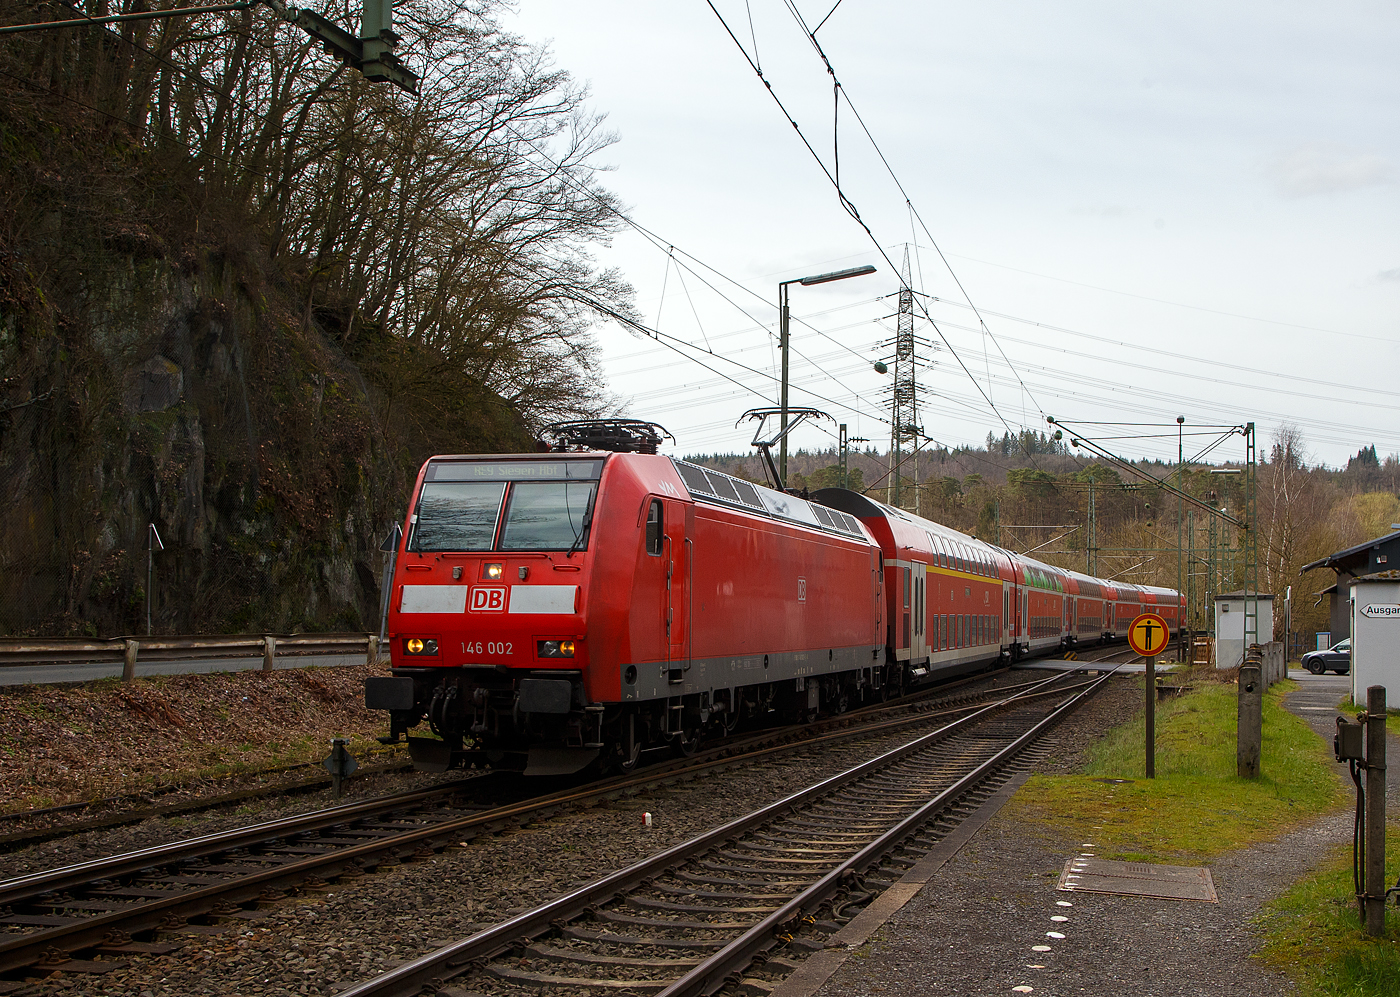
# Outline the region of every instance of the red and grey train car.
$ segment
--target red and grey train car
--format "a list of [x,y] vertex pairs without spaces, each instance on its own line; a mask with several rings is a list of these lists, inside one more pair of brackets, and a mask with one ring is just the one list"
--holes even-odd
[[906,675],[913,680],[930,673],[951,674],[980,667],[992,658],[1018,659],[1024,655],[1125,637],[1131,620],[1143,611],[1159,612],[1175,631],[1182,604],[1176,590],[1106,581],[1008,551],[845,489],[824,489],[813,496],[816,501],[856,516],[871,532],[884,553],[888,615],[887,645],[892,659],[907,664]]
[[843,489],[822,490],[812,501],[661,455],[596,452],[433,457],[421,469],[396,560],[387,622],[393,675],[367,680],[366,705],[389,710],[394,738],[426,723],[433,736],[409,736],[410,751],[419,767],[440,768],[471,761],[541,773],[574,771],[595,762],[629,769],[650,749],[690,750],[703,731],[834,711],[905,686],[1045,649],[1126,634],[1127,623],[1146,605],[1175,622],[1176,593],[1098,580],[1035,562]]

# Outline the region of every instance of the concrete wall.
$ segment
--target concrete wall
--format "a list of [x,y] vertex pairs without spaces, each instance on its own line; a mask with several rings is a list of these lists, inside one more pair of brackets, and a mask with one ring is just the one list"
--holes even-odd
[[1252,645],[1252,651],[1258,654],[1260,659],[1261,675],[1266,688],[1286,678],[1287,674],[1285,647],[1282,642],[1272,641],[1261,645]]

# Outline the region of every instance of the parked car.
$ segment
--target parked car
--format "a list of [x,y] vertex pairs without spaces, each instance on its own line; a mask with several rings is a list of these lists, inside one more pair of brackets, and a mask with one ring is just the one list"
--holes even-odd
[[1301,665],[1316,676],[1330,670],[1340,674],[1348,674],[1350,670],[1351,656],[1351,638],[1345,638],[1327,649],[1308,652],[1301,657]]

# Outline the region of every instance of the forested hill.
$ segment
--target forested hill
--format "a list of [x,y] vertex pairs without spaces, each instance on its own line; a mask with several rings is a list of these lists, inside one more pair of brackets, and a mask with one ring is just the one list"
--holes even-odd
[[[584,108],[585,94],[536,47],[498,31],[490,4],[429,1],[405,10],[404,45],[428,62],[418,98],[366,82],[266,8],[9,35],[0,56],[0,442],[0,633],[144,633],[148,523],[166,544],[155,557],[154,620],[157,632],[377,627],[379,542],[403,511],[414,471],[427,453],[525,449],[539,424],[603,406],[583,299],[627,311],[630,291],[616,274],[598,270],[589,252],[614,226],[610,195],[592,180],[591,160],[611,140]],[[1,3],[6,24],[32,20],[36,7]],[[352,24],[359,8],[324,12]]]
[[[1148,584],[1177,586],[1177,498],[1150,481],[1174,479],[1175,465],[1147,461],[1138,465],[1150,478],[1137,476],[1073,454],[1063,443],[1029,432],[1020,441],[990,437],[984,447],[925,450],[902,466],[900,506],[956,529],[1061,566],[1082,570],[1089,564],[1089,495],[1093,490],[1097,575]],[[1304,442],[1295,429],[1286,426],[1260,448],[1269,458],[1259,466],[1256,485],[1261,589],[1282,597],[1288,586],[1294,586],[1294,630],[1327,629],[1326,606],[1313,595],[1336,580],[1330,569],[1299,576],[1301,566],[1336,550],[1391,532],[1390,524],[1400,522],[1400,456],[1379,457],[1373,446],[1363,446],[1342,470],[1307,465]],[[1242,580],[1238,533],[1217,520],[1213,560],[1210,515],[1183,503],[1181,578],[1193,579],[1198,613],[1204,612],[1204,594],[1235,589]],[[1185,492],[1242,518],[1245,505],[1241,475],[1211,475],[1211,465],[1189,464],[1183,477]],[[835,450],[789,454],[789,485],[813,490],[841,483]],[[849,453],[850,485],[882,501],[889,501],[889,455],[869,449]],[[765,480],[762,464],[755,454],[691,454],[685,458],[757,481]]]

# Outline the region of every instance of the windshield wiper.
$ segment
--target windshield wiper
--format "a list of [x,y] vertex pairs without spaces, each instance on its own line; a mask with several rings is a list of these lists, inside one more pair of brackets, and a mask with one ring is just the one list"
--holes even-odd
[[593,510],[590,508],[583,518],[580,530],[576,535],[573,543],[566,554],[566,558],[571,559],[590,528]]

